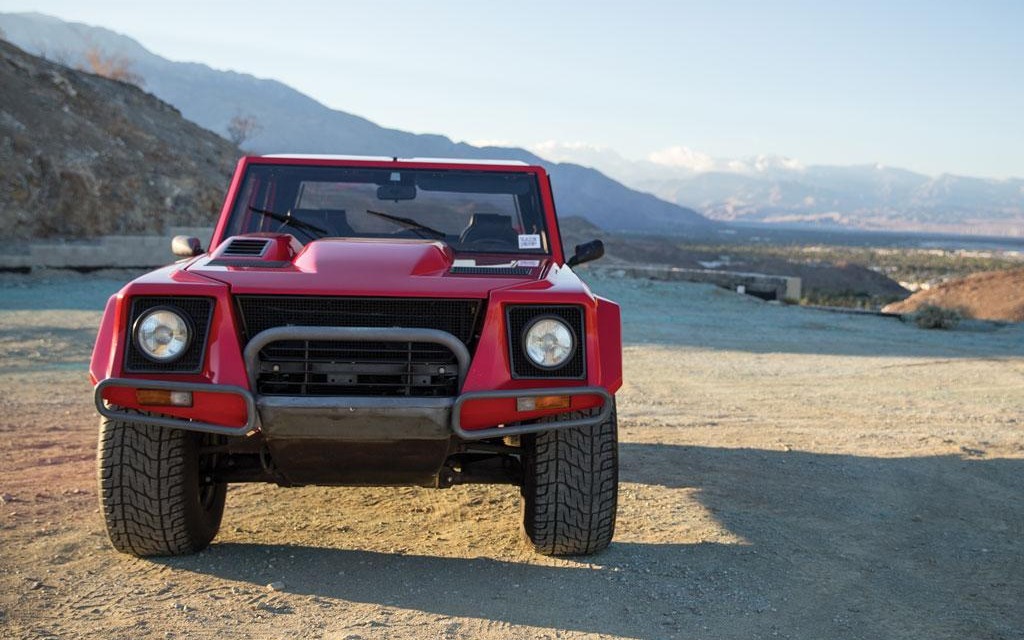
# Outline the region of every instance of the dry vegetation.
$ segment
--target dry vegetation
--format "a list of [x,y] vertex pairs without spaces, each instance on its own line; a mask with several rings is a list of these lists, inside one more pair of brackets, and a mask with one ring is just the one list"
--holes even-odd
[[144,78],[134,70],[134,64],[132,60],[122,55],[108,53],[98,46],[94,45],[85,50],[83,56],[86,64],[79,69],[120,82],[125,82],[142,88],[145,83]]
[[924,305],[919,308],[912,314],[909,317],[917,326],[923,329],[942,329],[947,330],[956,328],[964,316],[960,311],[953,309],[947,309],[932,305]]
[[227,126],[228,139],[237,146],[241,147],[248,141],[262,130],[262,126],[254,115],[238,113],[232,117]]

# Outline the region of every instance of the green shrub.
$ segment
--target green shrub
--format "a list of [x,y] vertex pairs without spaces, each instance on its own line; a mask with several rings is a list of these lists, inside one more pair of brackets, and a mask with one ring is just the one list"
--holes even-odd
[[958,310],[945,308],[929,304],[921,307],[914,313],[910,317],[920,329],[940,329],[947,330],[954,329],[965,316]]

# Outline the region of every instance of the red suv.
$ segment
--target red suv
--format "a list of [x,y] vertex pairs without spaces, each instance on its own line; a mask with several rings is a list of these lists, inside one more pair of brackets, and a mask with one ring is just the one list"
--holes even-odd
[[238,165],[208,252],[196,238],[176,237],[172,247],[183,260],[133,280],[108,301],[89,368],[101,419],[98,456],[101,507],[114,548],[137,556],[187,554],[206,547],[219,530],[228,482],[270,482],[282,485],[406,485],[445,487],[461,483],[511,483],[522,487],[525,533],[538,552],[555,555],[589,554],[607,547],[614,533],[617,496],[617,429],[614,396],[622,381],[619,306],[590,292],[571,267],[604,254],[600,240],[577,246],[572,257],[563,252],[549,177],[542,167],[506,162],[303,156],[244,157]]

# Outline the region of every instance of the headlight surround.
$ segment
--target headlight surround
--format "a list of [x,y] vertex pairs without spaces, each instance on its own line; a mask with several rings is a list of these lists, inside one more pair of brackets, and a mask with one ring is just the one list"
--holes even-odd
[[158,307],[149,310],[139,317],[134,326],[133,335],[136,346],[145,357],[155,362],[166,363],[173,362],[186,353],[191,342],[194,332],[188,317],[182,311],[169,307]]
[[577,347],[577,339],[571,327],[560,319],[554,316],[541,316],[531,320],[524,329],[522,343],[524,353],[532,364],[538,368],[550,370],[558,368],[570,361]]

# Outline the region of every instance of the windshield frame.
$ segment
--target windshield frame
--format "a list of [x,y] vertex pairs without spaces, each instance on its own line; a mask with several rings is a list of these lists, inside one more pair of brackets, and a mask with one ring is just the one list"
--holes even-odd
[[[249,157],[241,158],[233,179],[212,243],[214,248],[233,234],[258,232],[253,230],[243,230],[239,217],[240,208],[247,204],[239,201],[253,194],[246,194],[246,187],[257,166],[265,174],[266,170],[279,166],[284,170],[305,168],[326,170],[349,169],[354,170],[375,169],[399,172],[422,172],[426,174],[442,172],[507,174],[511,176],[531,176],[528,196],[533,203],[533,209],[529,221],[532,230],[540,229],[541,247],[519,249],[491,248],[475,249],[448,243],[457,254],[483,254],[549,258],[557,262],[564,261],[549,179],[543,167],[512,163],[495,163],[464,161],[413,161],[377,159],[356,160],[344,159],[289,157]],[[301,244],[311,242],[312,238],[296,237]],[[329,237],[382,237],[378,236],[333,236]],[[387,199],[379,203],[387,211]],[[519,202],[519,195],[507,192],[512,196]],[[442,193],[452,193],[439,188]],[[485,188],[478,193],[487,193]],[[280,232],[288,233],[286,228]]]

